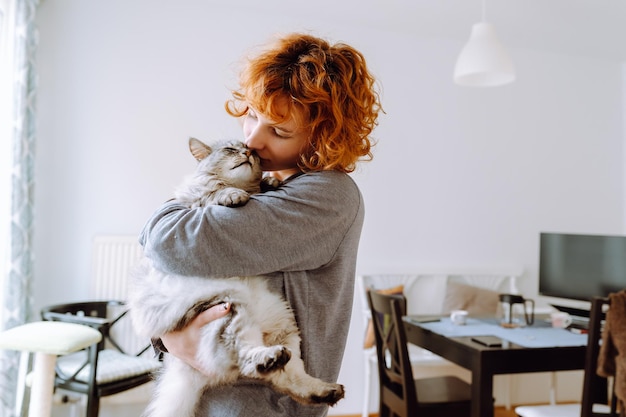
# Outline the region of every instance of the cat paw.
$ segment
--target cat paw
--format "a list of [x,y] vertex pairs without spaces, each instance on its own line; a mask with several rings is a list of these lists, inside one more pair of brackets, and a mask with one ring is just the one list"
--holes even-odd
[[245,191],[237,189],[233,189],[233,190],[220,196],[218,199],[217,204],[230,207],[240,206],[245,204],[249,201],[250,195]]
[[275,346],[274,349],[268,349],[267,355],[265,357],[263,362],[257,364],[257,371],[260,373],[267,373],[281,369],[288,363],[291,358],[291,351],[287,348],[283,346]]
[[340,384],[329,384],[330,386],[325,390],[321,392],[314,394],[310,396],[310,404],[327,404],[331,406],[335,404],[340,400],[344,398],[345,392],[344,386]]
[[282,182],[278,179],[274,177],[270,176],[266,176],[262,178],[261,183],[261,189],[263,192],[278,189]]

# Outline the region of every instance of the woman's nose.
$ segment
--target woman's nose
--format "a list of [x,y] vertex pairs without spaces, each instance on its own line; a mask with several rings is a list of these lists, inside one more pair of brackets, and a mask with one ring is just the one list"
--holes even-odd
[[263,147],[264,141],[262,136],[258,129],[252,129],[246,137],[244,142],[246,146],[250,149],[255,150],[260,149]]

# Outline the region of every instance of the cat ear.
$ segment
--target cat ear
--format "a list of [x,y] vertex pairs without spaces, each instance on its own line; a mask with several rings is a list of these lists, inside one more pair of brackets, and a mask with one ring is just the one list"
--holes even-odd
[[201,161],[210,155],[212,152],[212,148],[201,141],[195,138],[191,137],[189,139],[189,148],[192,154],[197,161]]

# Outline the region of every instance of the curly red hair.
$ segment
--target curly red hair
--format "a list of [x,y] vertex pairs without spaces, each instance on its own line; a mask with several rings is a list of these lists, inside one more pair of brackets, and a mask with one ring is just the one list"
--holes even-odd
[[294,115],[299,115],[302,120],[297,120],[300,124],[309,128],[311,133],[309,147],[302,153],[299,167],[304,171],[336,170],[344,172],[353,172],[359,160],[371,160],[373,142],[370,136],[377,123],[378,114],[382,109],[374,77],[369,73],[363,54],[343,42],[331,45],[325,40],[309,35],[295,33],[280,38],[271,47],[249,61],[240,76],[239,89],[232,92],[233,98],[226,102],[226,110],[231,116],[240,117],[246,115],[250,107],[278,123],[285,121]]

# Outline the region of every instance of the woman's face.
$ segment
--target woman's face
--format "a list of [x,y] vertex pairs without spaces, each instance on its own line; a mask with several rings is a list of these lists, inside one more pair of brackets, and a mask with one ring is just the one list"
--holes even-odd
[[305,149],[309,139],[309,130],[299,125],[297,119],[293,117],[282,123],[277,123],[256,112],[253,108],[249,108],[248,113],[244,116],[243,131],[245,138],[245,144],[261,158],[261,166],[264,171],[274,171],[273,175],[279,179],[283,180],[299,171],[298,164],[301,152]]

